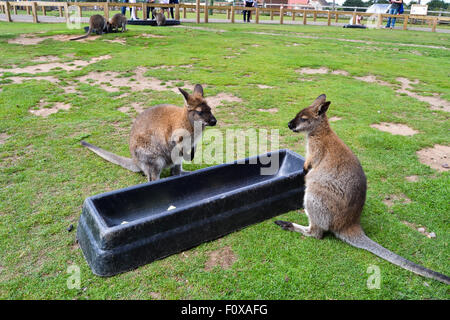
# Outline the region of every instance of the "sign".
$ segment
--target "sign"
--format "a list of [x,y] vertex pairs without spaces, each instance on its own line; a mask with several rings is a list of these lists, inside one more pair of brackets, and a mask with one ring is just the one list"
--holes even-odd
[[427,11],[428,5],[413,4],[411,5],[410,14],[413,15],[427,15]]

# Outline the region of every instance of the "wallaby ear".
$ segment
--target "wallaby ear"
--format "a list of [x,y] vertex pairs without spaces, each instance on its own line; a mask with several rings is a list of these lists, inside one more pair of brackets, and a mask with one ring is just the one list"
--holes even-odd
[[178,89],[182,94],[187,105],[189,97],[189,93],[182,89],[183,88],[178,88]]
[[322,94],[316,98],[312,104],[312,106],[319,106],[325,103],[326,101],[326,95],[324,94]]
[[322,114],[326,113],[327,109],[328,111],[329,106],[331,103],[331,101],[327,101],[325,102],[321,105],[318,108],[318,115],[322,115]]
[[194,94],[197,94],[201,96],[202,98],[204,94],[203,92],[203,88],[200,84],[196,84],[194,88]]

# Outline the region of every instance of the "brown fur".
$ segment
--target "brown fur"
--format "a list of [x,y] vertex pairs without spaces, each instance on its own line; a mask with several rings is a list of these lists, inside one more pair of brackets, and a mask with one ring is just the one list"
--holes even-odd
[[69,39],[72,40],[77,40],[85,38],[87,38],[94,30],[98,33],[103,34],[103,32],[107,27],[108,22],[107,21],[103,16],[97,14],[92,16],[91,16],[89,20],[89,29],[87,33],[83,36],[75,38]]
[[360,217],[365,203],[367,186],[365,174],[357,158],[346,144],[331,130],[326,113],[330,104],[323,93],[310,106],[302,110],[289,122],[288,127],[295,132],[307,132],[307,150],[304,166],[306,191],[305,189],[304,207],[309,219],[309,226],[307,227],[284,221],[276,221],[283,229],[297,232],[320,239],[324,233],[329,231],[333,233],[339,238],[353,246],[367,250],[392,263],[423,276],[435,279],[448,284],[450,283],[449,277],[416,264],[386,249],[366,236],[360,225]]
[[118,31],[119,28],[121,28],[121,32],[127,31],[126,26],[127,22],[127,18],[122,14],[120,13],[118,13],[114,15],[110,22],[110,27],[111,31]]
[[[132,159],[121,157],[82,141],[83,145],[107,160],[135,172],[142,171],[150,181],[159,179],[161,171],[167,167],[171,168],[171,174],[182,174],[182,159],[193,160],[196,144],[206,126],[213,126],[217,123],[203,95],[203,87],[197,84],[194,89],[194,93],[190,94],[179,88],[185,100],[184,109],[174,105],[163,104],[155,106],[146,110],[139,115],[132,126],[130,135],[129,146]],[[200,132],[195,131],[195,123],[198,123]],[[189,150],[181,147],[181,143],[186,143]],[[184,134],[180,135],[180,129]]]

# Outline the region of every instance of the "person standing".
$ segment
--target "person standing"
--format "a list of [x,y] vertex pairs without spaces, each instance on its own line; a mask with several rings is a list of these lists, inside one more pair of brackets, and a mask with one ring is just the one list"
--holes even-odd
[[[403,0],[389,0],[391,4],[388,14],[394,15],[398,14],[399,9],[402,4],[403,4]],[[388,28],[393,29],[395,25],[396,20],[395,16],[394,18],[389,17],[388,20],[387,24],[385,28]],[[392,21],[392,25],[391,23]]]
[[[149,20],[150,16],[150,11],[151,13],[151,19],[153,20],[155,19],[154,12],[153,14],[154,7],[147,6],[147,17]],[[146,2],[151,4],[155,3],[155,0],[146,0]]]
[[[251,10],[243,10],[243,21],[246,22],[250,22],[251,16]],[[244,0],[244,6],[247,7],[256,7],[257,5],[257,4],[256,0]]]
[[[172,19],[174,19],[174,8],[172,7],[170,7],[170,14]],[[169,0],[169,4],[179,4],[179,0]]]
[[[170,18],[169,13],[168,7],[161,7],[161,12],[164,16],[164,12],[167,12],[167,18]],[[169,0],[160,0],[160,3],[163,4],[169,4]]]
[[[121,8],[121,12],[125,17],[126,13],[126,7],[124,6],[122,7]],[[124,0],[121,2],[125,3],[129,3],[129,0]],[[130,9],[131,11],[131,8]]]

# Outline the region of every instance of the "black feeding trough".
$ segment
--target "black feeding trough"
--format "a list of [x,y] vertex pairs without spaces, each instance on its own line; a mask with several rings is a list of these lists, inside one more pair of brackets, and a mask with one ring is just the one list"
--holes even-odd
[[[132,25],[142,25],[157,26],[157,24],[156,20],[128,20],[127,24]],[[180,25],[180,21],[178,20],[170,19],[166,19],[165,22],[164,26],[167,26]]]
[[84,255],[94,274],[101,276],[110,276],[133,269],[137,267],[217,238],[250,225],[302,207],[304,188],[303,157],[289,150],[281,150],[274,152],[199,170],[180,176],[171,177],[89,197],[85,201],[77,229],[77,238]]

